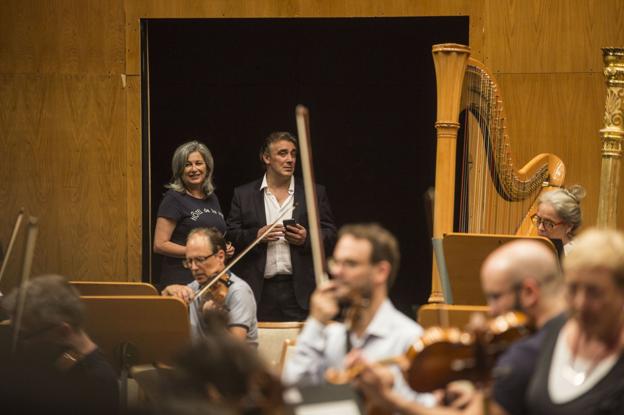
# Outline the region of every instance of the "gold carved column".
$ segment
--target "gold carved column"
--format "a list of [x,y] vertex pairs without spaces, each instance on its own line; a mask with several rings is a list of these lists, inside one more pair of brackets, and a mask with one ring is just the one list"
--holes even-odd
[[604,120],[604,128],[600,130],[602,143],[602,161],[597,226],[615,228],[616,224],[618,191],[620,178],[620,165],[622,154],[622,143],[624,139],[624,48],[603,48],[604,73],[606,80],[607,91]]

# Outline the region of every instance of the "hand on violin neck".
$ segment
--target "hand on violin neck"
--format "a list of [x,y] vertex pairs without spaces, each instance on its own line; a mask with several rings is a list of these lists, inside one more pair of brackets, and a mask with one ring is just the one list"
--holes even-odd
[[285,228],[285,238],[289,243],[293,245],[300,246],[304,245],[307,238],[307,230],[303,226],[299,224],[294,224],[296,225],[291,225]]
[[338,313],[339,311],[338,301],[336,297],[336,292],[337,284],[333,281],[327,281],[319,286],[312,295],[310,301],[310,316],[324,325],[328,324]]
[[192,289],[184,285],[175,284],[167,286],[161,293],[164,296],[171,296],[179,298],[183,300],[187,304],[191,302],[193,298],[194,294]]

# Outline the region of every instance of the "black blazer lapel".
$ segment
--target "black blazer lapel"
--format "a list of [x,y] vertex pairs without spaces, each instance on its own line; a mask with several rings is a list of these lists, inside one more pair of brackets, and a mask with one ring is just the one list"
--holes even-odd
[[260,227],[267,225],[266,219],[266,215],[264,201],[264,190],[259,190],[263,180],[258,180],[254,185],[253,192],[252,196],[255,207],[254,211],[256,212],[257,216],[257,221],[260,225]]
[[297,223],[302,224],[307,228],[307,225],[304,224],[304,220],[306,217],[305,192],[302,181],[296,180],[295,184],[294,201],[296,207],[293,214],[293,219],[295,219]]

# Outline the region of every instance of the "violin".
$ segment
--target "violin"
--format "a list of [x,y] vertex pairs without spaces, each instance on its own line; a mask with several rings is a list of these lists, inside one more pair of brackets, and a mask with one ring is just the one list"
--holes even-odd
[[[526,334],[527,317],[520,313],[511,312],[488,321],[482,332],[470,332],[454,328],[431,327],[412,345],[404,355],[387,358],[375,363],[385,365],[393,364],[400,366],[410,387],[417,392],[430,392],[443,388],[449,383],[456,380],[470,380],[474,382],[483,382],[487,379],[499,355],[513,342]],[[325,378],[329,383],[338,384],[349,383],[363,371],[365,365],[356,365],[344,371],[331,368],[326,371]]]
[[409,366],[404,373],[407,382],[411,388],[418,392],[431,392],[445,387],[448,383],[458,380],[468,380],[478,383],[486,381],[499,356],[515,341],[527,334],[527,319],[525,315],[517,312],[510,312],[490,320],[482,332],[469,332],[453,328],[432,327],[426,330],[422,337],[411,346],[406,355]]
[[[232,284],[229,274],[227,273],[220,273],[216,274],[206,283],[200,286],[200,292],[204,293],[201,295],[202,309],[205,302],[212,301],[218,310],[224,307],[226,297],[228,294],[229,288]],[[196,299],[200,297],[199,295],[196,295]],[[205,286],[208,289],[204,290]]]

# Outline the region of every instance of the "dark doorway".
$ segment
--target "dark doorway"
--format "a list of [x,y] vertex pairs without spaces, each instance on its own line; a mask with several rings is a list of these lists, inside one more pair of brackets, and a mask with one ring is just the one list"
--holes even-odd
[[197,139],[206,143],[215,156],[215,181],[223,212],[227,216],[234,187],[260,177],[262,173],[258,159],[258,149],[263,139],[272,131],[284,130],[296,133],[295,106],[304,103],[310,110],[316,181],[326,185],[338,226],[351,222],[379,222],[396,234],[401,244],[402,256],[401,270],[391,296],[396,305],[409,314],[413,305],[426,303],[431,285],[431,247],[422,195],[434,182],[435,156],[435,78],[431,50],[432,44],[450,42],[468,44],[468,17],[408,17],[403,18],[241,19],[150,19],[142,21],[143,51],[143,82],[144,110],[144,199],[143,279],[158,282],[160,258],[151,254],[151,237],[158,205],[171,174],[170,162],[174,149],[186,140]]

